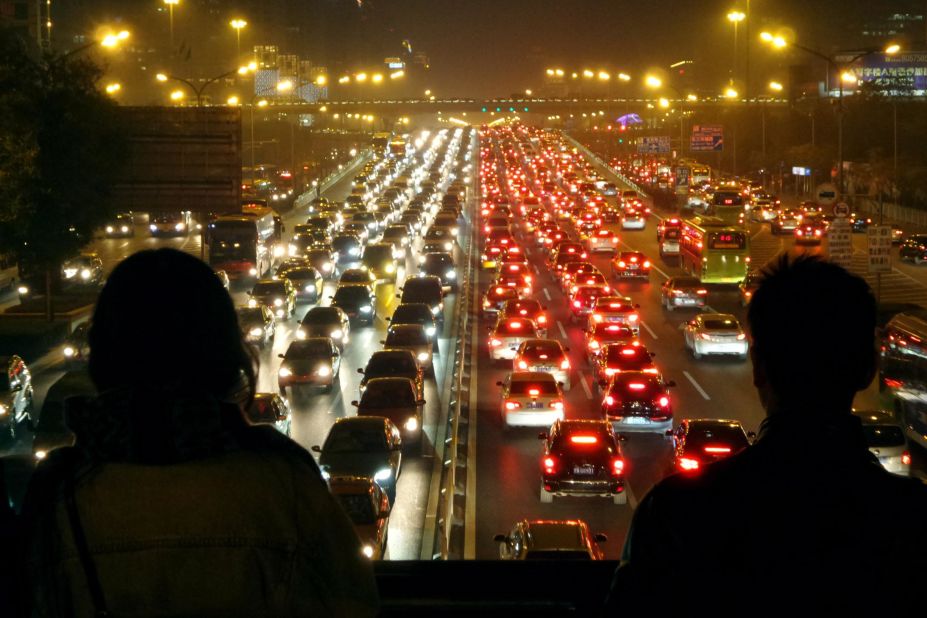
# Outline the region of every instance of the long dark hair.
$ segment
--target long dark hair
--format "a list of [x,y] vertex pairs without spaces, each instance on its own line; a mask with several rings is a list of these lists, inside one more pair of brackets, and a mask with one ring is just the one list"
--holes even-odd
[[143,250],[127,258],[113,270],[99,296],[89,334],[90,355],[89,373],[99,391],[122,387],[131,387],[149,391],[205,391],[221,400],[235,399],[247,406],[253,399],[256,388],[257,359],[253,350],[244,342],[231,298],[209,266],[191,255],[172,249]]

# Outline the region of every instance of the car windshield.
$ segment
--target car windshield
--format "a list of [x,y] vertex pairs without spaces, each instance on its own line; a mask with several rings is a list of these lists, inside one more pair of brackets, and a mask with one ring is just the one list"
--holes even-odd
[[367,286],[347,286],[338,288],[334,295],[333,302],[338,303],[370,303],[370,294]]
[[257,322],[264,322],[264,314],[262,308],[241,308],[237,310],[239,322],[249,324]]
[[512,395],[522,395],[526,396],[545,395],[557,395],[557,384],[551,380],[545,380],[539,379],[537,380],[513,380],[510,385],[509,392]]
[[873,447],[900,447],[906,444],[904,433],[901,427],[894,425],[872,425],[864,424],[862,427],[868,446]]
[[284,295],[286,292],[286,288],[282,281],[276,281],[272,282],[258,282],[252,289],[252,295],[257,296],[280,295]]
[[308,340],[304,341],[295,341],[291,343],[287,351],[286,357],[305,358],[319,358],[331,356],[331,345],[325,340]]
[[686,436],[686,450],[691,451],[700,451],[707,447],[709,448],[713,445],[718,445],[722,447],[731,447],[733,452],[750,445],[743,430],[739,425],[714,423],[710,425],[704,425],[693,423]]
[[376,514],[373,503],[369,494],[365,493],[351,494],[335,493],[336,498],[353,523],[357,525],[370,525],[376,522]]
[[734,319],[710,318],[712,319],[704,319],[702,323],[706,330],[738,331],[739,331],[740,327],[737,321]]
[[390,408],[414,405],[416,400],[414,391],[411,382],[404,380],[371,381],[364,393],[360,402],[360,406],[366,408]]
[[354,453],[385,452],[389,448],[384,430],[381,425],[373,424],[368,427],[359,427],[349,424],[340,423],[333,426],[323,447],[323,453]]
[[310,325],[316,324],[321,325],[326,325],[340,322],[340,315],[336,309],[327,307],[316,307],[308,311],[302,322],[303,324]]
[[387,333],[386,346],[415,346],[428,344],[428,339],[423,329],[415,329],[411,328],[392,329]]

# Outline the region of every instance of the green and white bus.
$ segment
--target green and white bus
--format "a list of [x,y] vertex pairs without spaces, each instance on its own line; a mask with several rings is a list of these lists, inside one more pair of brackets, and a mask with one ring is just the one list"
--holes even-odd
[[750,264],[749,249],[749,237],[744,227],[730,224],[717,217],[696,217],[683,222],[680,244],[680,265],[685,272],[700,279],[704,283],[736,284],[744,279]]

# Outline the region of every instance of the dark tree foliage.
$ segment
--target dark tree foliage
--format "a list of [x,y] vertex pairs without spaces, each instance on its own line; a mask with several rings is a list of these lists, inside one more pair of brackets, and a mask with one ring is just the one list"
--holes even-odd
[[70,55],[48,54],[40,58],[30,53],[20,39],[0,31],[0,252],[13,252],[20,261],[21,271],[58,273],[62,262],[77,253],[90,239],[94,230],[112,216],[111,187],[118,177],[126,151],[126,143],[119,127],[115,105],[98,87],[102,69],[78,53]]

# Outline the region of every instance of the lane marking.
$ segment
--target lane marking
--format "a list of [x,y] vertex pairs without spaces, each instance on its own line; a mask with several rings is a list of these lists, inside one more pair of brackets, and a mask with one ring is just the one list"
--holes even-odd
[[580,382],[587,398],[591,400],[593,396],[589,386],[588,385],[584,376],[580,375]]
[[710,400],[710,397],[687,370],[683,370],[683,373],[693,386],[705,400]]
[[625,485],[625,490],[628,495],[628,503],[632,511],[636,509],[639,503],[637,498],[633,490],[629,481]]
[[640,321],[640,325],[648,332],[651,337],[655,340],[660,339],[657,335],[644,321]]
[[568,335],[561,321],[558,320],[557,323],[559,329],[562,337],[564,338],[562,339],[568,340]]
[[552,298],[548,289],[544,287],[543,291],[545,296],[548,301],[550,301],[553,299]]
[[[344,388],[339,388],[337,394],[333,400],[327,411],[327,415],[332,415],[337,405],[342,405],[343,408],[343,399],[342,395]],[[340,375],[339,377],[339,385],[340,387]]]

